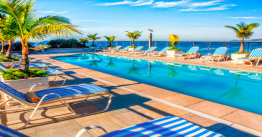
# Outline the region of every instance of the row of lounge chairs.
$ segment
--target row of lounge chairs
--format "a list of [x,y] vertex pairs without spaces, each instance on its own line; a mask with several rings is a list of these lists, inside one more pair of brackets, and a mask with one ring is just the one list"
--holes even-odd
[[[0,91],[4,94],[10,97],[9,100],[5,100],[4,102],[0,103],[0,106],[4,105],[8,102],[13,99],[17,101],[21,104],[18,108],[0,110],[1,113],[8,113],[20,111],[33,109],[33,111],[23,127],[19,128],[21,129],[26,127],[30,122],[32,118],[36,112],[39,108],[48,106],[55,102],[60,102],[66,105],[71,112],[77,116],[84,116],[96,114],[104,112],[108,109],[112,99],[112,96],[108,90],[104,88],[91,84],[87,84],[70,86],[55,88],[44,89],[44,90],[33,92],[42,100],[34,103],[28,100],[25,93],[20,92],[6,84],[0,81]],[[132,136],[170,136],[174,135],[183,136],[200,136],[207,137],[207,136],[214,137],[225,137],[222,135],[211,131],[187,121],[181,118],[173,116],[166,117],[151,121],[140,124],[127,128],[121,130],[115,131],[108,133],[106,130],[99,126],[90,126],[83,129],[79,131],[76,137],[79,137],[89,129],[98,128],[102,129],[106,133],[103,137]],[[81,115],[77,114],[70,106],[68,103],[73,102],[75,99],[82,98],[86,99],[91,96],[100,96],[102,95],[108,95],[109,99],[106,106],[103,110],[89,114]],[[23,134],[2,125],[0,125],[0,132],[1,136],[11,136],[28,137]],[[32,86],[30,92],[32,92],[33,88],[38,85],[42,85],[40,83]]]
[[[174,53],[174,58],[178,58],[187,59],[200,57],[200,61],[202,61],[205,59],[206,61],[211,60],[213,63],[216,59],[219,63],[220,60],[224,60],[225,61],[229,59],[229,56],[227,56],[228,47],[223,47],[217,48],[213,55],[210,53],[206,55],[201,55],[197,53],[199,49],[199,47],[194,46],[189,49],[188,52],[183,52],[175,54]],[[117,46],[117,47],[111,50],[107,50],[107,52],[117,53],[115,52],[124,53],[135,54],[135,55],[139,54],[142,56],[151,56],[158,57],[165,56],[167,53],[168,49],[170,49],[170,47],[166,47],[164,48],[160,51],[155,51],[156,49],[156,47],[151,47],[145,51],[142,51],[143,46],[140,46],[131,51],[128,50],[130,46],[123,48],[125,49],[119,49],[123,46]],[[252,51],[249,57],[239,58],[236,60],[231,61],[236,64],[250,63],[251,65],[252,66],[253,66],[253,62],[255,62],[257,66],[262,59],[262,48],[259,48]]]

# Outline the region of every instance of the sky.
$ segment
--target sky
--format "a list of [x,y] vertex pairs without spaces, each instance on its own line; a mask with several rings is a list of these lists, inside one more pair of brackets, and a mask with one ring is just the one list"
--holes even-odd
[[127,31],[133,32],[138,30],[143,31],[142,36],[137,40],[148,40],[149,33],[148,29],[154,30],[153,35],[153,41],[167,41],[169,35],[174,34],[179,36],[181,41],[227,41],[235,39],[239,39],[235,35],[234,31],[224,27],[224,25],[229,25],[233,26],[241,22],[250,23],[261,23],[260,27],[255,29],[253,36],[249,39],[262,39],[262,0],[179,0],[36,0],[34,7],[37,11],[39,17],[50,15],[59,15],[69,18],[73,24],[79,26],[79,30],[82,30],[83,35],[74,34],[73,38],[86,38],[86,35],[96,33],[105,40],[104,36],[117,36],[117,41],[130,40],[125,35]]

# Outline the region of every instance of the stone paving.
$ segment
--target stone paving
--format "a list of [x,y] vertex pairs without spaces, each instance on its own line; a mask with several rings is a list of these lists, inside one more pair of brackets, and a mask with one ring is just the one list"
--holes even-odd
[[[67,107],[56,103],[50,107],[50,105],[40,110],[38,110],[31,123],[27,128],[18,131],[30,136],[43,137],[59,136],[68,137],[75,136],[78,131],[84,127],[92,125],[98,125],[103,127],[109,132],[144,122],[170,115],[178,116],[194,123],[230,137],[234,137],[255,136],[253,135],[239,130],[237,126],[231,125],[226,125],[178,108],[173,107],[168,105],[133,93],[123,89],[122,87],[127,88],[154,97],[182,106],[208,114],[212,116],[227,120],[234,123],[262,132],[262,116],[260,115],[219,104],[166,90],[129,80],[77,66],[51,59],[50,56],[56,56],[55,54],[51,55],[46,55],[32,55],[32,57],[39,58],[49,62],[51,67],[54,68],[60,69],[68,75],[67,85],[90,83],[109,89],[113,96],[114,94],[112,103],[107,112],[85,117],[77,117],[71,114]],[[76,112],[80,114],[93,112],[104,108],[108,99],[106,96],[101,98],[91,98],[91,100],[78,100],[78,102],[70,103]],[[230,62],[211,63],[209,62],[200,62],[194,59],[190,60],[171,59],[163,57],[156,58],[148,57],[142,57],[144,58],[179,62],[213,66],[217,66],[234,69],[242,69],[262,72],[262,67],[251,67],[247,65],[230,65]],[[1,114],[1,124],[16,129],[22,126],[26,118],[28,118],[32,111],[25,111],[9,114]],[[103,135],[104,133],[98,129],[94,129],[83,135],[89,137],[90,135],[95,136]],[[52,87],[58,86],[62,83],[62,79],[60,78],[53,82],[49,82]],[[118,85],[120,86],[113,86],[90,77],[95,77]],[[131,56],[134,57],[141,57],[139,56]]]

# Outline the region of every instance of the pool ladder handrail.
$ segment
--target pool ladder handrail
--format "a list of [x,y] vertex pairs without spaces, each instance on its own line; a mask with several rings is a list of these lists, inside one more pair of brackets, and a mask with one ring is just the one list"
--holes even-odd
[[92,59],[94,59],[94,55],[98,57],[100,60],[101,61],[93,60],[91,61],[101,62],[103,59],[96,54],[97,53],[92,52]]

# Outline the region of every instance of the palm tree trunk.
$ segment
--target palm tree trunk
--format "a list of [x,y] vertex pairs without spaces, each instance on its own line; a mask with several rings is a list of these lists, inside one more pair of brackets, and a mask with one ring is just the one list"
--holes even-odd
[[110,44],[110,48],[112,44],[112,43],[111,41]]
[[92,41],[92,46],[94,46],[94,41]]
[[134,40],[133,38],[132,42],[132,46],[135,47]]
[[12,46],[13,42],[14,41],[10,40],[8,41],[9,45],[6,55],[6,59],[7,58],[11,59],[12,57]]
[[239,52],[242,52],[240,53],[244,52],[244,38],[242,38],[241,45]]
[[86,43],[84,41],[83,43],[84,47],[86,47]]
[[28,45],[27,40],[23,41],[22,41],[21,45],[22,43],[22,57],[20,65],[20,71],[25,72],[29,72],[29,65],[28,50]]
[[2,46],[1,51],[2,54],[5,54],[5,41],[1,41]]

